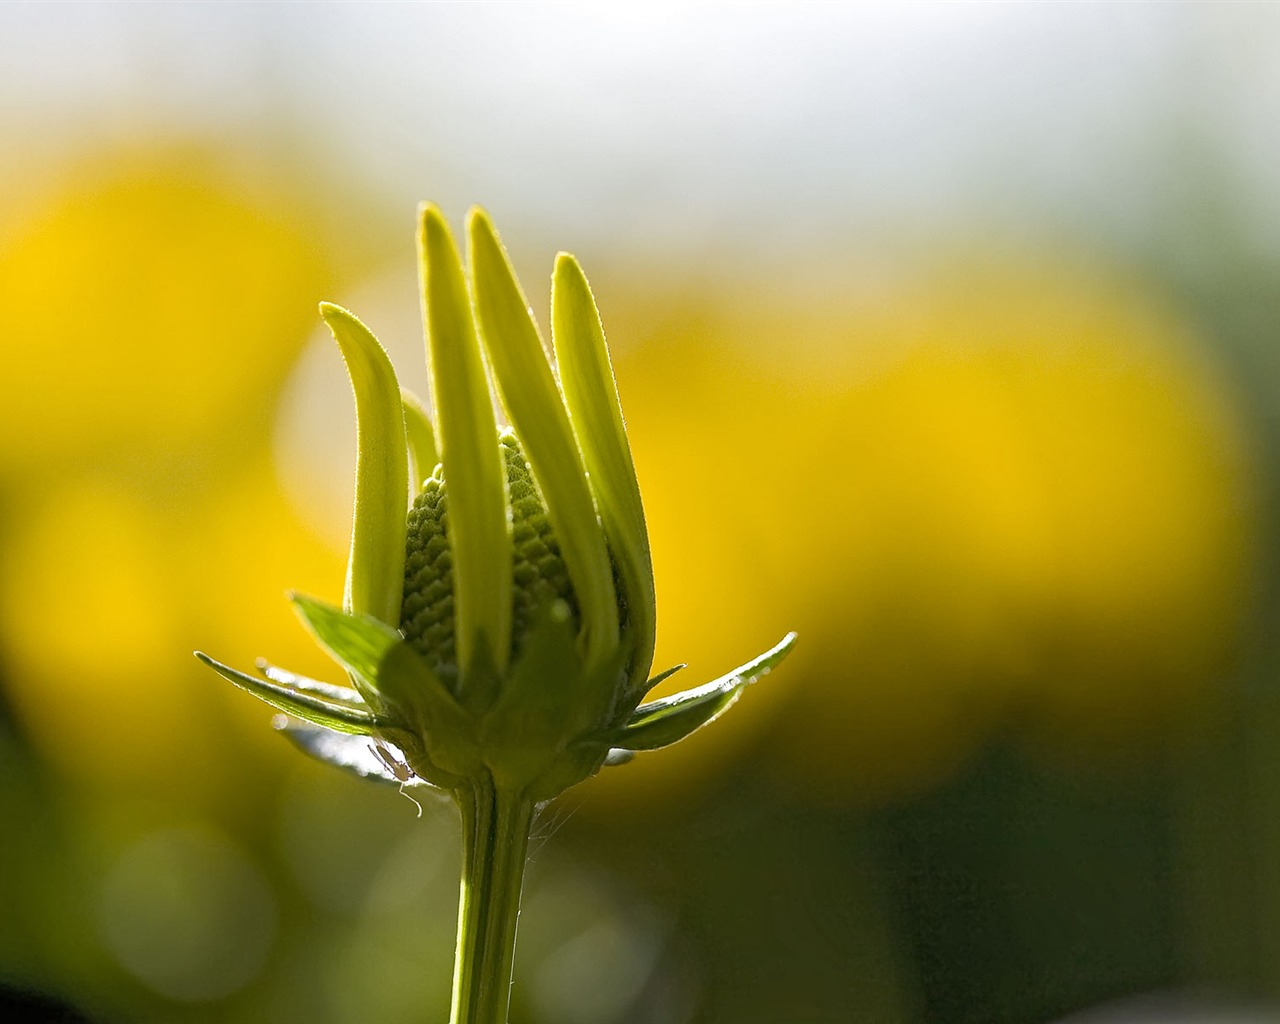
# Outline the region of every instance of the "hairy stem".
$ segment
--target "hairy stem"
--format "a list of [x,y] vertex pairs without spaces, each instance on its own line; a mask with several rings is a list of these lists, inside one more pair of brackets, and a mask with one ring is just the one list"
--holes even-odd
[[528,840],[534,807],[523,795],[498,790],[486,774],[455,794],[462,814],[464,853],[460,899],[451,1024],[507,1024],[517,922]]

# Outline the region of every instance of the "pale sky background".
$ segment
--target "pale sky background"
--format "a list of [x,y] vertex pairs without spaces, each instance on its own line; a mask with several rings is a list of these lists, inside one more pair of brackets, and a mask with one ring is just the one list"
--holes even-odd
[[518,216],[531,246],[567,236],[657,257],[673,248],[693,259],[704,244],[763,260],[761,237],[819,251],[859,232],[936,233],[979,214],[990,230],[1090,229],[1118,242],[1159,232],[1170,214],[1207,201],[1196,189],[1230,183],[1221,201],[1249,209],[1242,227],[1271,252],[1280,241],[1280,4],[715,4],[11,3],[0,5],[0,143],[49,158],[92,142],[175,132],[296,148],[372,185],[392,209],[407,209],[428,193],[453,214],[479,199],[507,226]]
[[[0,184],[66,158],[136,140],[186,138],[311,165],[337,196],[357,195],[397,226],[427,197],[456,219],[473,201],[486,205],[501,226],[522,272],[541,275],[555,250],[571,247],[600,277],[634,264],[648,277],[714,271],[828,294],[870,281],[895,247],[1006,246],[1015,252],[1066,244],[1122,264],[1130,254],[1194,270],[1209,238],[1228,232],[1237,251],[1280,254],[1280,4],[898,3],[841,4],[0,3]],[[349,473],[309,465],[319,430],[333,432],[333,450],[349,460],[347,383],[321,329],[282,402],[281,438],[307,506],[332,506],[330,520],[345,530]],[[412,366],[420,344],[410,259],[401,274],[340,297],[413,346],[401,363]]]

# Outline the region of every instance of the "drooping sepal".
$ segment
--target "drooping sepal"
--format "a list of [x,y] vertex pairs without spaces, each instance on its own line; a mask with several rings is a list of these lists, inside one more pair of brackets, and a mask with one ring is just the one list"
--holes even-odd
[[197,658],[227,680],[281,712],[310,723],[343,733],[362,735],[370,735],[387,723],[362,701],[345,699],[331,695],[321,695],[312,688],[246,674],[219,662],[201,652],[195,652]]
[[417,775],[405,764],[399,751],[364,736],[345,734],[280,715],[271,724],[295,746],[311,757],[359,778],[406,786],[430,786],[428,782]]
[[610,733],[605,739],[611,748],[635,751],[654,750],[674,744],[715,719],[732,705],[746,687],[770,672],[788,654],[795,642],[796,633],[789,633],[780,643],[757,658],[723,677],[693,689],[639,706],[620,728]]

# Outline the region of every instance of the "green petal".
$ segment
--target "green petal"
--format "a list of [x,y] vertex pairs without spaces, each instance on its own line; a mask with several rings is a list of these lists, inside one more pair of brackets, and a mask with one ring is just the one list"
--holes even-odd
[[473,207],[468,218],[471,269],[478,323],[500,394],[539,487],[578,602],[588,663],[599,664],[618,646],[618,615],[609,556],[574,433],[529,307],[491,222],[483,211]]
[[561,252],[556,261],[552,292],[553,340],[565,401],[609,546],[615,557],[626,601],[628,631],[637,645],[631,683],[637,689],[652,660],[656,630],[656,613],[652,565],[640,493],[600,317],[585,275],[573,256]]
[[400,633],[379,620],[369,616],[356,616],[305,595],[293,594],[290,598],[297,611],[323,647],[358,680],[371,690],[378,690],[378,669],[388,650],[402,640]]
[[398,382],[389,358],[374,336],[356,317],[338,306],[322,302],[320,310],[342,352],[355,393],[358,449],[353,528],[344,605],[354,613],[371,615],[389,624],[398,625],[404,580],[408,487],[408,461],[404,419]]
[[425,204],[421,211],[420,258],[425,323],[432,378],[432,395],[445,478],[449,489],[449,539],[453,562],[455,629],[463,687],[481,646],[488,646],[488,660],[503,670],[509,656],[512,604],[512,543],[509,530],[504,468],[497,439],[496,423],[460,258],[445,221],[437,208]]
[[606,738],[612,747],[630,750],[653,750],[673,744],[716,718],[735,702],[745,687],[767,674],[788,654],[795,642],[796,633],[789,633],[779,644],[759,657],[729,674],[705,685],[637,707],[622,728]]
[[432,423],[421,400],[411,391],[402,388],[401,393],[404,410],[406,430],[412,472],[410,479],[411,502],[421,488],[424,481],[432,475],[439,459]]
[[195,652],[197,658],[224,678],[280,711],[313,724],[344,733],[369,735],[384,723],[371,712],[366,705],[325,697],[270,680],[248,675],[220,663],[200,652]]

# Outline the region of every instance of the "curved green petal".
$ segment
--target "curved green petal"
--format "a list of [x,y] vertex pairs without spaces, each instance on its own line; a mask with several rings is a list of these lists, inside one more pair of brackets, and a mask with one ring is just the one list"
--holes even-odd
[[[509,657],[512,605],[512,543],[509,530],[504,468],[497,439],[496,422],[460,257],[444,218],[435,206],[423,204],[419,237],[424,317],[432,379],[432,396],[445,479],[449,490],[449,540],[453,562],[455,628],[463,688],[469,671],[483,663],[504,669]],[[487,657],[478,653],[487,646]]]
[[627,629],[637,646],[630,681],[634,691],[642,681],[652,661],[656,632],[656,611],[652,564],[640,493],[599,313],[586,278],[574,256],[561,252],[556,259],[552,291],[553,342],[566,405],[609,547],[616,560],[626,604]]
[[342,352],[355,394],[357,417],[357,463],[353,531],[344,599],[344,605],[354,613],[370,615],[393,626],[399,623],[404,577],[408,483],[408,459],[404,416],[396,374],[385,351],[367,327],[346,309],[324,302],[319,309]]
[[433,425],[422,401],[412,391],[402,388],[401,393],[404,410],[406,431],[412,473],[410,480],[410,503],[421,488],[424,481],[431,476],[439,460],[439,452],[436,443]]
[[587,662],[599,665],[618,645],[618,614],[609,555],[572,427],[530,310],[494,228],[483,210],[474,207],[468,216],[471,274],[480,331],[503,402],[539,487],[579,605]]

